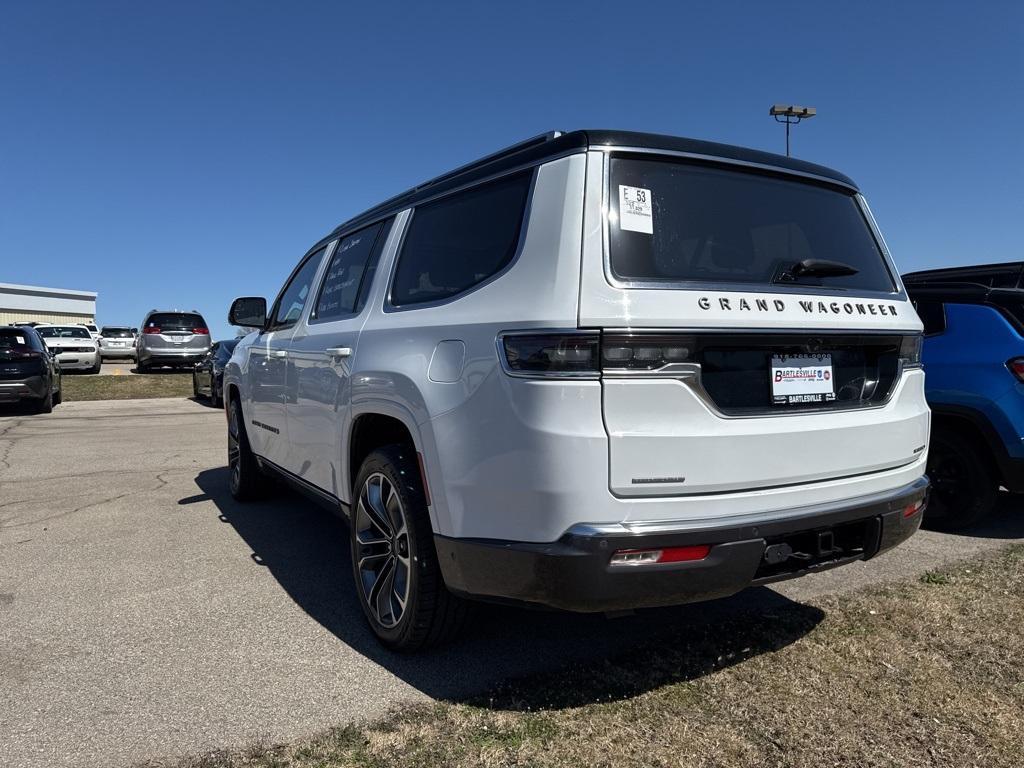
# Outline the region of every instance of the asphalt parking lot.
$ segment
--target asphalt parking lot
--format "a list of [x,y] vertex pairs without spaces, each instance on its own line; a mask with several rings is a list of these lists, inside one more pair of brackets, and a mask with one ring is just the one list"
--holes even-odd
[[652,611],[614,620],[482,606],[475,613],[466,637],[447,649],[411,658],[381,651],[366,628],[352,591],[344,524],[287,491],[254,505],[236,505],[227,491],[223,413],[187,399],[66,403],[45,417],[0,410],[0,765],[17,767],[118,765],[262,739],[293,739],[350,720],[376,717],[409,701],[466,699],[508,678],[629,651],[639,636],[698,623],[714,611],[769,611],[773,606],[889,579],[912,578],[927,569],[1024,538],[1024,517],[1007,503],[996,521],[966,537],[923,532],[894,552],[878,559],[709,605]]

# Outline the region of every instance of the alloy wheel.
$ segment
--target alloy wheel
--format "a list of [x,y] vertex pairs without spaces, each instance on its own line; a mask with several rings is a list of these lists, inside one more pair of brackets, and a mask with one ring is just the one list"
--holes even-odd
[[392,628],[398,624],[405,612],[409,600],[411,568],[410,540],[405,511],[398,493],[389,479],[382,473],[377,472],[368,477],[361,488],[353,520],[357,544],[357,567],[362,597],[381,627]]

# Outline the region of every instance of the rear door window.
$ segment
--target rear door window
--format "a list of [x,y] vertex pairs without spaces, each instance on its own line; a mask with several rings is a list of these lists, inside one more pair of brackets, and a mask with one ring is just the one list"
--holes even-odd
[[368,291],[387,230],[385,223],[381,222],[344,237],[337,245],[321,285],[319,296],[311,317],[315,321],[327,321],[353,315],[361,309],[361,296]]
[[517,249],[532,177],[532,171],[523,171],[417,207],[414,212],[399,255],[390,297],[391,304],[400,307],[444,300],[464,292],[498,273],[512,261]]
[[[647,283],[778,284],[800,287],[893,292],[896,287],[882,253],[853,193],[826,185],[742,171],[663,160],[612,158],[610,167],[609,214],[609,261],[614,278]],[[852,275],[794,277],[794,266],[807,259],[840,263],[857,271]]]

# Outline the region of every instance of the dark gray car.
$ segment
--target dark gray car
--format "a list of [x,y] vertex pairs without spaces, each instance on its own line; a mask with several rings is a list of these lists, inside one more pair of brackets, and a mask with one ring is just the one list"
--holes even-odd
[[153,367],[162,366],[191,367],[205,357],[211,346],[211,340],[207,323],[201,314],[196,311],[184,311],[172,310],[164,311],[152,310],[145,317],[137,342],[137,370],[143,372]]

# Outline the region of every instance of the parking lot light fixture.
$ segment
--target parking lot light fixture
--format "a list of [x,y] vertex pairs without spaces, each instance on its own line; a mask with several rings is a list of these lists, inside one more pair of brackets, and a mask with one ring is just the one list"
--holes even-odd
[[816,116],[816,108],[782,104],[775,104],[770,107],[769,113],[777,122],[784,123],[786,127],[786,157],[790,156],[790,126],[798,123],[805,119],[809,119]]

